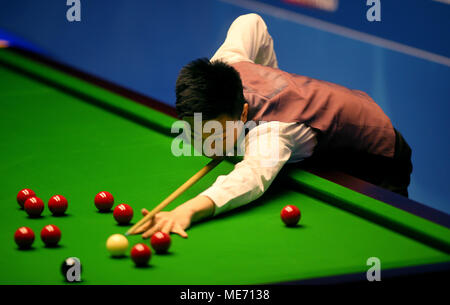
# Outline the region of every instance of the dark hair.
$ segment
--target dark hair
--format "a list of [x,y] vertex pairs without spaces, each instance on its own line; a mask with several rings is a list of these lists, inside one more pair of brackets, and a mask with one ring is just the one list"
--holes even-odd
[[226,114],[234,117],[239,116],[242,111],[245,102],[242,84],[239,74],[232,66],[220,61],[215,61],[211,62],[206,58],[201,58],[191,62],[181,69],[176,82],[176,110],[179,117],[193,116],[195,112],[202,112],[202,119],[214,119],[221,115]]

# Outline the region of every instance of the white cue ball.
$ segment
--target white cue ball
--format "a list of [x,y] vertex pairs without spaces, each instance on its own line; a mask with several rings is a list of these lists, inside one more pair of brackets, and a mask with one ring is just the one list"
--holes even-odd
[[124,235],[118,234],[112,234],[107,240],[106,245],[107,249],[112,256],[114,257],[123,256],[127,251],[129,244],[128,240],[127,239]]

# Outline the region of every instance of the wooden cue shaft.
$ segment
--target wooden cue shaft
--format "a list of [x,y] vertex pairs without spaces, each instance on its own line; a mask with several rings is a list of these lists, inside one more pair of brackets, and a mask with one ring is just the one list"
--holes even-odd
[[206,165],[183,184],[165,199],[149,213],[134,225],[127,231],[125,235],[132,235],[136,229],[149,220],[156,214],[166,207],[169,204],[204,176],[218,165],[223,159],[213,159]]

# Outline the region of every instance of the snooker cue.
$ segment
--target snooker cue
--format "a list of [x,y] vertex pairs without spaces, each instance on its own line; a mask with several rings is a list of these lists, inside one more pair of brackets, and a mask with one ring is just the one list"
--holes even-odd
[[125,234],[126,236],[134,234],[135,230],[149,220],[155,215],[163,209],[194,184],[198,181],[204,176],[218,165],[223,159],[222,158],[218,159],[214,159],[212,160],[200,170],[190,178],[171,194],[158,205],[150,212],[144,217],[129,229]]

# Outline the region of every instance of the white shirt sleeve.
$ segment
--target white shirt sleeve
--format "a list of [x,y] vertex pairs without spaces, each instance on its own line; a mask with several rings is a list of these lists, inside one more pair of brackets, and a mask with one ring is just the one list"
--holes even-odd
[[209,197],[215,203],[215,215],[228,211],[248,203],[258,198],[265,192],[285,163],[299,161],[312,155],[314,148],[317,143],[314,131],[309,127],[303,124],[293,123],[283,123],[274,121],[262,124],[252,129],[245,137],[245,152],[243,160],[235,165],[234,170],[227,175],[219,176],[212,186],[200,194]]
[[211,61],[220,60],[230,64],[245,61],[272,67],[278,69],[278,65],[273,45],[273,41],[267,29],[267,27],[264,21],[259,15],[253,13],[240,16],[232,23],[227,33],[227,36],[224,42],[211,59]]

